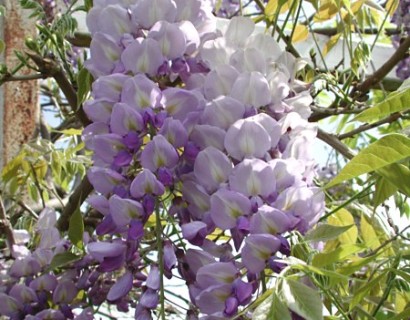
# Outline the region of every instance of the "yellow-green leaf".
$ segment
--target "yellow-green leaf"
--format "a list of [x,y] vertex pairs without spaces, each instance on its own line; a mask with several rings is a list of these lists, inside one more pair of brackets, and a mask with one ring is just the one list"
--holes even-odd
[[328,222],[330,225],[342,227],[349,226],[349,229],[338,236],[338,240],[339,240],[341,244],[355,244],[357,240],[358,232],[354,219],[350,212],[343,208],[333,214],[328,218]]
[[368,248],[374,249],[378,248],[381,244],[379,240],[375,230],[371,224],[368,220],[369,218],[362,214],[361,218],[360,227],[361,233],[363,240]]
[[331,36],[327,43],[325,45],[323,49],[323,55],[326,56],[338,42],[341,36],[341,33],[334,34],[336,35]]
[[353,120],[364,122],[371,122],[376,121],[389,115],[393,113],[405,111],[410,109],[410,79],[406,79],[403,83],[398,90],[388,95],[387,98],[382,101],[374,106],[358,114]]
[[330,252],[326,253],[319,253],[314,256],[312,262],[313,266],[318,267],[323,267],[336,262],[343,262],[346,258],[364,250],[365,249],[363,246],[357,245],[348,244],[346,245],[342,245]]
[[406,166],[402,164],[397,163],[393,163],[376,171],[377,173],[390,182],[393,185],[401,192],[410,198],[410,169]]
[[387,179],[383,177],[380,177],[377,181],[375,187],[376,189],[373,200],[373,205],[375,209],[378,206],[386,200],[391,196],[398,191],[398,188]]
[[81,249],[83,248],[83,240],[84,226],[83,217],[80,209],[78,208],[77,208],[70,218],[69,225],[68,234],[69,238],[72,243],[72,244]]
[[305,240],[308,241],[325,241],[330,240],[336,238],[354,226],[352,223],[352,225],[342,226],[337,226],[329,224],[319,224],[316,228],[312,230],[305,236]]
[[303,41],[306,39],[307,39],[309,33],[308,28],[304,25],[299,24],[297,25],[296,25],[292,38],[292,42],[294,43]]
[[348,163],[334,179],[325,186],[328,188],[344,181],[352,179],[359,176],[382,168],[393,163],[403,160],[410,156],[410,139],[401,134],[392,134],[385,136],[365,148]]

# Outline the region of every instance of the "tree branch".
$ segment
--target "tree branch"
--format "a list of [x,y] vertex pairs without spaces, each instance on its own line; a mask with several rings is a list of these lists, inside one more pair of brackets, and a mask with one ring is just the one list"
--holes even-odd
[[379,69],[375,71],[373,75],[372,75],[354,89],[352,93],[353,95],[357,91],[364,93],[368,92],[371,88],[381,81],[403,58],[405,58],[408,53],[410,46],[410,36],[408,36],[401,44],[395,52]]
[[357,134],[377,127],[384,124],[389,123],[391,123],[399,119],[402,115],[401,113],[393,113],[393,114],[378,121],[370,124],[366,124],[362,125],[355,129],[343,134],[338,135],[337,137],[340,141],[341,140],[352,137]]
[[85,200],[91,192],[92,192],[93,188],[86,175],[79,185],[71,195],[68,200],[68,202],[61,214],[60,218],[59,218],[57,223],[57,227],[60,231],[64,231],[68,230],[69,222],[70,218],[73,213]]
[[4,230],[3,231],[6,237],[7,243],[10,253],[14,252],[13,251],[13,245],[15,244],[15,240],[13,232],[13,228],[8,219],[4,205],[1,195],[0,196],[0,230]]
[[91,123],[83,110],[82,105],[78,106],[77,93],[59,65],[53,60],[46,58],[44,58],[36,54],[27,52],[26,54],[34,61],[40,70],[41,73],[47,75],[52,76],[55,80],[65,96],[72,109],[81,122],[85,126]]
[[354,152],[348,148],[345,144],[340,141],[337,136],[326,132],[321,129],[318,129],[318,132],[317,137],[332,147],[346,158],[350,160],[354,157]]
[[74,35],[74,36],[65,38],[71,43],[71,44],[77,47],[80,47],[89,48],[91,43],[91,35],[88,33],[79,32],[75,32]]

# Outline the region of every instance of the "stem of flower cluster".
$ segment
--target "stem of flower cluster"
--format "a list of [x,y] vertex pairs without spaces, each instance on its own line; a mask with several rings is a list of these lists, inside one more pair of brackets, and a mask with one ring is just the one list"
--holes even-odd
[[159,203],[157,200],[155,209],[156,221],[156,232],[157,242],[158,258],[158,262],[160,273],[160,319],[165,320],[165,306],[164,283],[163,279],[164,271],[164,264],[163,251],[162,230],[161,219],[159,207]]

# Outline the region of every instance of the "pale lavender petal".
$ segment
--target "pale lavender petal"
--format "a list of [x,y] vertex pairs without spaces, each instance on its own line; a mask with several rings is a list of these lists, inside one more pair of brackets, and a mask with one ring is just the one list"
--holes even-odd
[[57,215],[55,210],[50,208],[44,208],[39,215],[36,225],[36,230],[49,228],[50,227],[55,226],[55,225],[57,221]]
[[159,132],[162,135],[176,148],[184,147],[188,140],[188,135],[187,131],[180,121],[176,119],[170,118],[166,118]]
[[262,158],[271,147],[271,140],[269,135],[261,124],[249,118],[236,121],[228,130],[225,137],[224,145],[229,154],[234,158],[238,160],[241,160],[245,158]]
[[160,287],[160,271],[157,265],[151,265],[150,271],[147,278],[146,282],[146,286],[151,289],[156,290],[158,290]]
[[264,76],[260,72],[254,71],[240,74],[236,80],[233,86],[231,91],[230,96],[248,105],[258,108],[262,106],[268,105],[272,100],[268,82]]
[[200,288],[206,288],[213,285],[230,284],[237,278],[239,271],[232,262],[217,262],[205,265],[198,270],[197,274],[196,281]]
[[140,160],[142,167],[150,170],[154,173],[159,167],[173,168],[177,164],[179,157],[177,152],[175,148],[168,142],[164,136],[160,135],[156,135],[145,147],[142,152]]
[[93,139],[96,135],[104,134],[108,134],[109,132],[109,127],[107,123],[99,122],[96,122],[92,123],[86,127],[84,129],[82,133],[82,139],[85,144],[86,147],[91,150],[94,150]]
[[59,282],[59,283],[53,293],[53,302],[56,304],[67,304],[71,303],[76,296],[78,292],[78,290],[73,282],[69,280],[65,280],[67,281]]
[[174,0],[177,6],[177,14],[175,20],[176,21],[181,21],[186,20],[191,21],[196,20],[200,12],[201,6],[201,0]]
[[100,77],[95,81],[93,82],[92,87],[92,96],[96,99],[102,99],[113,102],[119,102],[121,94],[122,87],[125,81],[130,78],[130,76],[118,73]]
[[103,9],[100,13],[98,20],[99,24],[98,25],[100,31],[111,36],[118,41],[124,34],[128,33],[132,33],[136,26],[136,22],[133,23],[127,10],[119,5],[109,5]]
[[87,249],[89,253],[95,259],[100,262],[102,262],[105,258],[116,257],[124,253],[126,249],[126,248],[125,244],[118,242],[92,242],[87,245]]
[[255,28],[255,24],[250,18],[237,16],[232,18],[229,23],[228,27],[225,33],[225,37],[229,45],[243,47],[247,39],[253,32]]
[[207,125],[196,125],[191,133],[190,138],[194,143],[202,149],[211,146],[216,148],[220,150],[224,150],[224,142],[226,134],[224,130],[211,125]]
[[[189,21],[186,19],[182,19],[185,21],[182,21],[176,24],[179,29],[180,29],[184,36],[186,41],[186,48],[184,53],[188,55],[194,54],[197,50],[199,48],[200,42],[200,38],[197,30],[193,24]],[[189,2],[193,2],[195,1],[191,1]]]
[[158,85],[144,75],[139,74],[134,77],[127,80],[124,84],[121,95],[121,102],[124,102],[140,111],[148,107],[155,108],[159,106],[162,95]]
[[205,238],[208,234],[208,228],[206,224],[204,222],[200,221],[192,221],[181,226],[183,238],[195,245],[202,245],[203,242]]
[[101,195],[94,194],[87,198],[87,202],[91,207],[99,212],[105,216],[107,216],[109,213],[109,203],[106,197]]
[[141,305],[149,309],[155,309],[158,304],[159,299],[157,291],[148,288],[141,296],[139,302]]
[[135,18],[136,22],[142,26],[146,29],[150,29],[157,21],[164,20],[170,22],[174,22],[177,14],[177,8],[175,2],[171,0],[140,0],[137,4],[132,11],[133,15]]
[[[230,97],[224,96],[225,97],[220,97],[208,103],[201,117],[202,123],[207,124],[218,127],[225,130],[229,129],[230,126],[238,120],[243,118],[245,111],[245,106],[237,100]],[[279,140],[280,134],[278,138]]]
[[94,155],[100,159],[107,164],[113,164],[114,160],[118,153],[126,148],[123,142],[122,137],[116,134],[111,133],[107,134],[98,135],[93,138],[94,151]]
[[155,23],[148,33],[147,37],[156,40],[159,44],[163,55],[170,60],[180,57],[184,54],[186,47],[186,42],[185,37],[183,33],[176,24],[173,24],[163,20]]
[[166,241],[164,245],[164,264],[165,270],[169,271],[176,266],[177,262],[177,258],[175,252],[173,244],[169,241]]
[[183,195],[185,199],[189,204],[193,204],[200,209],[204,211],[204,212],[209,210],[210,204],[210,198],[208,194],[204,188],[200,185],[190,180],[183,182],[182,191]]
[[114,102],[102,98],[100,99],[90,100],[85,102],[83,107],[86,114],[87,114],[88,118],[94,122],[102,122],[108,124],[111,116],[112,109]]
[[234,67],[241,73],[246,72],[256,71],[262,74],[266,74],[266,64],[264,60],[263,54],[256,48],[250,47],[252,48],[240,49],[231,55],[229,63]]
[[228,177],[231,172],[233,167],[232,163],[226,155],[219,150],[213,147],[208,147],[203,150],[197,155],[194,166],[194,173],[196,178],[198,182],[208,190],[213,191],[217,189],[219,185],[227,181]]
[[270,35],[262,33],[258,33],[252,35],[246,39],[246,48],[257,48],[264,56],[264,60],[268,63],[270,63],[277,60],[281,54],[282,50],[274,38]]
[[230,296],[231,292],[231,285],[225,284],[227,285],[215,285],[207,288],[199,293],[195,300],[196,304],[203,313],[207,314],[211,314],[225,310],[225,303],[226,299]]
[[215,258],[211,255],[208,253],[201,250],[193,249],[188,249],[185,255],[185,259],[188,265],[190,270],[196,275],[197,274],[199,269],[204,266],[215,262]]
[[135,73],[133,74],[141,73],[145,73],[151,76],[155,76],[160,66],[163,64],[164,60],[159,43],[152,39],[149,38],[145,39],[137,39],[130,44],[126,48],[123,52],[121,56],[121,60],[124,65],[126,70]]
[[37,302],[38,298],[34,290],[31,288],[23,284],[16,284],[10,289],[9,294],[9,296],[21,302],[26,303]]
[[275,180],[275,176],[271,166],[270,166],[265,162],[259,159],[245,159],[237,165],[236,165],[229,177],[229,185],[232,190],[239,192],[247,196],[258,196],[267,197],[275,191],[276,187]]
[[133,197],[137,198],[141,198],[147,194],[162,195],[166,189],[163,185],[155,176],[151,171],[147,169],[143,169],[135,178],[131,184],[130,188],[130,192]]
[[7,295],[7,294],[0,292],[0,314],[5,316],[14,317],[18,315],[19,311],[23,309],[23,304],[18,300],[14,298]]
[[51,274],[45,274],[38,277],[34,279],[34,280],[30,282],[29,287],[36,291],[54,291],[58,283],[58,282],[55,276]]
[[262,271],[265,267],[266,261],[269,259],[271,255],[278,251],[281,243],[279,239],[273,235],[267,234],[259,234],[257,235],[249,235],[245,241],[245,245],[242,250],[241,254],[243,263],[249,272],[256,274]]
[[251,210],[251,203],[249,199],[240,193],[232,191],[225,189],[220,189],[211,196],[211,207],[210,209],[211,217],[216,226],[224,230],[232,228],[236,226],[237,219],[242,216],[250,214]]
[[235,82],[239,75],[239,72],[233,67],[227,64],[224,64],[217,67],[206,75],[203,89],[205,97],[209,100],[215,99],[221,96],[225,96],[229,95]]
[[110,122],[110,127],[113,133],[125,136],[131,131],[140,131],[144,129],[144,124],[143,119],[140,113],[133,108],[128,105],[124,103],[117,103],[113,106]]
[[274,148],[276,147],[279,141],[281,136],[281,132],[282,128],[281,127],[276,120],[271,117],[265,113],[261,113],[256,115],[249,118],[248,117],[249,121],[251,119],[257,122],[262,125],[268,134],[269,134],[271,142],[271,147]]
[[129,224],[132,219],[136,219],[141,220],[145,214],[143,206],[139,202],[129,199],[123,199],[115,195],[112,195],[109,200],[110,212],[113,220],[117,227],[122,227]]
[[101,32],[96,32],[93,36],[90,47],[91,59],[86,61],[85,65],[95,78],[98,78],[99,76],[111,74],[115,70],[121,55],[122,51],[121,47],[116,43],[114,39],[107,35]]
[[114,301],[119,299],[127,295],[128,293],[132,288],[133,281],[133,277],[132,272],[128,271],[118,279],[116,281],[112,287],[110,289],[107,295],[107,300],[110,301]]
[[164,106],[167,113],[177,120],[184,121],[189,113],[197,110],[199,106],[199,102],[195,94],[187,90],[176,88],[166,88],[162,93],[163,95],[161,102]]
[[122,183],[126,179],[122,175],[108,168],[95,167],[91,167],[87,173],[87,177],[90,182],[93,186],[96,191],[106,195],[107,194],[113,191],[115,187]]
[[262,205],[259,209],[257,213],[251,217],[250,224],[250,234],[280,234],[292,229],[297,222],[297,220],[291,215],[283,212],[275,208],[271,207],[267,205]]

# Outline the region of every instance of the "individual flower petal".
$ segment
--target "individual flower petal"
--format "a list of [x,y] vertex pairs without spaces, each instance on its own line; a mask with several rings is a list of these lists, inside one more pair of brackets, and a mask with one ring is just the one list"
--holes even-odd
[[149,309],[155,309],[158,304],[159,299],[158,294],[159,293],[155,290],[148,288],[141,296],[139,302],[141,305]]
[[239,47],[243,47],[247,39],[253,32],[255,27],[255,23],[249,18],[236,16],[231,19],[229,23],[228,27],[224,35],[227,40],[227,43],[232,46]]
[[107,216],[109,213],[109,203],[106,197],[101,195],[94,194],[87,198],[87,202],[91,207],[99,212],[105,216]]
[[258,234],[256,235],[250,235],[246,238],[244,247],[241,254],[243,263],[249,272],[256,274],[262,271],[265,267],[266,262],[270,257],[273,254],[278,251],[281,244],[280,240],[276,237],[272,235],[268,234]]
[[256,48],[248,48],[242,49],[235,51],[230,58],[229,63],[236,69],[241,73],[244,72],[249,72],[256,71],[262,74],[266,74],[266,64],[264,60],[263,54]]
[[102,98],[100,99],[90,100],[85,102],[83,107],[85,112],[86,113],[88,118],[94,122],[102,122],[108,124],[110,120],[112,110],[114,102]]
[[235,82],[239,75],[239,73],[233,66],[226,64],[218,66],[207,74],[205,80],[203,87],[205,97],[209,100],[217,98],[221,96],[225,96],[229,95]]
[[147,278],[146,282],[146,286],[151,289],[155,290],[159,290],[160,286],[160,271],[157,265],[151,265],[150,271]]
[[210,125],[204,124],[202,125],[195,125],[191,133],[190,138],[192,142],[193,142],[202,149],[204,149],[211,146],[217,148],[215,149],[224,150],[224,141],[226,133],[223,129]]
[[114,188],[126,180],[122,175],[108,168],[95,167],[91,167],[87,173],[87,177],[90,182],[93,186],[96,191],[101,193],[105,195],[109,193],[113,192]]
[[159,181],[151,171],[147,169],[143,169],[135,178],[131,184],[130,188],[130,192],[133,197],[137,198],[141,198],[147,194],[161,195],[164,193],[165,189],[164,185]]
[[18,300],[4,293],[0,292],[0,315],[11,317],[15,317],[19,315],[19,311],[23,309],[23,304]]
[[[186,45],[185,43],[186,48],[184,53],[187,55],[191,55],[195,53],[199,47],[200,43],[200,38],[197,30],[190,20],[189,22],[188,19],[181,19],[184,20],[176,24],[179,29],[180,29],[184,36],[186,41]],[[187,5],[188,7],[190,3],[195,1],[190,1]]]
[[187,90],[176,88],[171,87],[164,90],[162,93],[163,94],[161,102],[164,106],[167,113],[175,119],[182,121],[186,119],[188,113],[192,112],[197,110],[199,106],[199,102],[195,94]]
[[127,295],[128,293],[132,288],[133,281],[133,277],[132,272],[128,271],[118,279],[110,289],[107,295],[107,300],[112,302],[113,301],[117,300]]
[[159,167],[173,168],[177,164],[179,157],[177,152],[173,146],[168,142],[164,136],[160,135],[156,135],[145,147],[142,152],[140,160],[142,167],[150,170],[154,173]]
[[54,209],[48,208],[44,208],[39,215],[36,225],[36,230],[44,229],[55,226],[57,221],[57,215]]
[[177,8],[175,2],[171,0],[140,0],[134,8],[133,7],[132,13],[135,18],[136,22],[146,29],[150,29],[157,21],[164,20],[170,22],[174,22],[177,14]]
[[124,83],[121,94],[121,101],[132,107],[137,109],[138,111],[142,111],[146,108],[150,107],[155,108],[159,106],[162,95],[158,85],[144,75],[143,74],[139,74],[129,79]]
[[145,214],[143,206],[139,202],[129,199],[124,199],[114,195],[109,198],[110,212],[113,220],[117,227],[122,227],[128,225],[132,219],[136,219],[141,220],[144,218]]
[[225,309],[225,302],[231,294],[231,284],[219,284],[221,285],[216,285],[208,287],[200,292],[195,298],[195,303],[201,311],[206,314],[211,314],[224,311]]
[[204,222],[200,221],[192,221],[192,222],[184,224],[181,226],[183,238],[195,245],[202,245],[203,242],[205,238],[208,234],[208,230],[207,226]]
[[272,101],[269,85],[266,79],[261,73],[256,71],[246,72],[239,75],[234,84],[230,93],[230,96],[236,99],[245,104],[258,108],[269,104]]
[[97,135],[102,134],[108,134],[109,132],[109,127],[107,123],[101,122],[94,122],[85,127],[82,133],[82,139],[88,149],[93,150],[94,148],[93,142],[93,138]]
[[196,178],[198,182],[208,190],[213,191],[217,189],[219,185],[227,181],[228,177],[231,172],[233,167],[232,163],[226,155],[219,150],[213,147],[208,147],[203,150],[197,155],[194,166],[194,173]]
[[254,159],[245,159],[237,165],[235,167],[229,177],[229,185],[232,190],[239,192],[247,196],[258,196],[267,197],[274,192],[276,188],[275,177],[272,167],[262,160],[252,158]]
[[249,230],[251,234],[270,234],[274,235],[284,233],[284,232],[292,229],[297,222],[298,221],[292,217],[294,216],[285,213],[277,209],[267,205],[264,205],[259,208],[258,212],[251,217]]
[[163,20],[155,23],[148,33],[147,37],[156,40],[159,44],[163,55],[167,58],[172,60],[182,56],[186,49],[186,42],[185,37],[183,33],[176,24],[173,24]]
[[124,34],[128,33],[132,33],[136,27],[136,24],[132,22],[129,14],[126,9],[118,5],[110,5],[101,10],[98,20],[99,20],[98,27],[100,31],[111,36],[118,41]]
[[98,261],[101,262],[106,258],[113,258],[121,255],[125,252],[126,248],[125,244],[124,244],[120,242],[104,242],[100,241],[102,242],[92,242],[87,245],[87,250],[92,257]]
[[120,101],[121,92],[124,82],[130,78],[130,76],[119,73],[114,73],[116,74],[111,74],[106,76],[102,76],[92,83],[92,96],[96,99],[102,99],[107,101],[116,102]]
[[226,97],[220,97],[208,103],[201,117],[202,123],[218,127],[222,129],[226,130],[234,123],[238,120],[243,118],[245,111],[245,106],[237,100],[230,97],[224,96]]
[[54,291],[58,283],[58,282],[55,276],[51,274],[45,274],[36,278],[32,281],[29,283],[30,288],[36,291],[50,291],[48,292]]
[[9,292],[9,296],[12,297],[17,300],[26,304],[29,303],[38,301],[38,298],[35,292],[32,288],[26,286],[26,285],[16,283],[18,284],[13,285]]
[[53,302],[56,304],[67,304],[71,303],[76,296],[78,292],[78,290],[75,285],[73,281],[69,280],[67,280],[59,282],[53,293]]
[[251,204],[249,199],[240,193],[233,191],[225,189],[220,189],[211,196],[211,205],[210,209],[211,217],[216,226],[224,230],[232,228],[236,226],[237,219],[242,216],[250,214],[251,210]]
[[238,274],[238,270],[232,262],[214,262],[216,263],[207,264],[200,268],[197,273],[196,281],[199,287],[204,289],[211,286],[225,284],[231,284],[237,278]]
[[187,131],[180,121],[176,119],[170,118],[166,118],[159,132],[162,135],[176,148],[184,147],[188,140],[188,135]]
[[125,150],[126,146],[123,143],[122,137],[116,134],[110,133],[108,134],[104,134],[98,135],[93,138],[94,154],[95,156],[106,164],[112,165],[115,159],[115,158],[119,153],[120,151]]
[[261,124],[251,118],[247,118],[245,119],[241,119],[235,122],[227,131],[224,141],[224,145],[229,154],[230,155],[237,160],[241,160],[245,158],[262,158],[271,147],[271,140],[269,134]]
[[130,131],[140,131],[144,129],[144,124],[143,119],[140,113],[135,110],[135,109],[124,103],[117,103],[113,106],[110,122],[110,127],[113,133],[126,136]]
[[145,39],[137,39],[127,46],[123,52],[121,56],[121,60],[124,65],[125,69],[134,73],[134,74],[141,73],[145,73],[151,76],[157,75],[159,67],[163,64],[164,60],[159,43],[151,38]]

